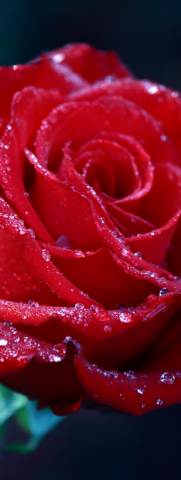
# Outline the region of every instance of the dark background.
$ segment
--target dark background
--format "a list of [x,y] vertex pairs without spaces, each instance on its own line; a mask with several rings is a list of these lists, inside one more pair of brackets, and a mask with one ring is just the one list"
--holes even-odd
[[[27,61],[42,51],[73,41],[87,41],[98,47],[117,50],[123,59],[133,70],[137,76],[150,78],[176,88],[181,88],[181,2],[174,0],[133,1],[129,0],[103,0],[54,0],[48,1],[20,0],[0,1],[0,64],[9,64]],[[138,418],[117,414],[104,414],[83,411],[66,419],[55,432],[48,436],[36,452],[26,457],[12,454],[0,453],[0,480],[43,480],[87,480],[98,479],[111,480],[180,479],[181,407],[175,407]]]

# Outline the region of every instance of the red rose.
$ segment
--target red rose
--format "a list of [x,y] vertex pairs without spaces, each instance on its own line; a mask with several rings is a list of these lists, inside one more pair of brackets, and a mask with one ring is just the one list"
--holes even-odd
[[75,410],[87,398],[123,411],[139,413],[181,401],[181,325],[180,318],[181,296],[181,219],[181,98],[177,93],[151,82],[135,80],[114,54],[100,52],[86,45],[72,45],[51,52],[24,66],[2,67],[0,71],[0,123],[1,131],[0,160],[0,355],[0,378],[3,383],[24,393],[59,412]]

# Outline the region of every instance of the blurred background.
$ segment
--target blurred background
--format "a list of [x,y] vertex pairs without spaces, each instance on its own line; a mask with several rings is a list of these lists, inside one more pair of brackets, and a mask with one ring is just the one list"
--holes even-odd
[[[0,64],[10,64],[28,61],[42,51],[57,47],[67,42],[85,41],[103,49],[115,49],[138,77],[147,77],[166,84],[177,89],[181,88],[181,0],[137,0],[43,0],[7,0],[0,2]],[[180,473],[181,407],[174,407],[139,418],[114,413],[108,414],[85,411],[70,416],[52,433],[46,438],[37,451],[27,456],[21,456],[0,452],[0,479],[37,480],[43,479],[62,480],[118,479],[122,480],[139,479],[179,479]],[[12,424],[9,433],[10,438],[14,438],[16,433]]]

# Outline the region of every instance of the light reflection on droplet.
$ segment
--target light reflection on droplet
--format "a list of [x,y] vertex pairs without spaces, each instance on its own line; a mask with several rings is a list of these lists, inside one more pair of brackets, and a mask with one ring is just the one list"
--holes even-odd
[[46,249],[42,249],[42,255],[43,259],[47,262],[50,260],[51,256],[48,250]]
[[172,385],[175,381],[175,375],[173,373],[169,372],[163,372],[160,377],[160,382],[168,385]]
[[6,342],[8,341],[4,339],[0,339],[0,346],[6,346],[8,342]]

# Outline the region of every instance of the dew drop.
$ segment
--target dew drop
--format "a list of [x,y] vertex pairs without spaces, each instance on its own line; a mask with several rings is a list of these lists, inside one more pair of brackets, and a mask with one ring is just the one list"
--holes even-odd
[[27,229],[27,230],[29,233],[32,239],[35,239],[35,232],[30,228]]
[[135,253],[134,251],[134,256],[139,257],[141,258],[142,256],[141,252],[137,251]]
[[42,255],[43,259],[47,262],[50,261],[51,256],[48,250],[46,249],[42,249]]
[[66,56],[62,53],[55,53],[53,56],[53,61],[57,63],[60,63],[64,61],[65,57]]
[[170,372],[165,372],[161,374],[160,378],[160,382],[164,383],[165,384],[171,385],[174,384],[175,380],[175,375]]
[[124,372],[124,376],[126,376],[128,380],[135,380],[136,378],[135,372],[133,370],[129,370]]
[[117,379],[119,375],[118,374],[118,373],[114,371],[110,371],[109,373],[109,377],[115,379]]
[[129,250],[125,248],[123,248],[121,252],[123,254],[121,255],[127,256],[129,254]]
[[162,399],[158,398],[156,401],[156,405],[159,407],[163,406],[164,403]]
[[104,328],[104,332],[106,333],[110,333],[112,331],[112,327],[109,325],[105,325]]
[[163,134],[160,136],[160,140],[163,142],[166,142],[167,140],[167,136]]
[[119,315],[119,321],[122,323],[129,323],[130,321],[130,317],[127,313],[121,312]]
[[8,341],[4,339],[0,339],[0,346],[6,346],[8,342],[6,342]]
[[39,303],[33,300],[29,299],[27,303],[28,303],[29,306],[34,307],[39,307]]
[[155,278],[155,273],[150,271],[145,271],[145,273],[144,271],[145,275],[151,278]]
[[168,293],[168,289],[166,288],[162,288],[161,290],[160,288],[159,295],[159,296],[163,296],[167,294]]
[[140,387],[138,389],[137,387],[137,392],[141,395],[143,395],[145,390],[143,389],[145,388]]
[[152,95],[158,93],[159,90],[157,86],[155,85],[150,85],[148,88],[148,92]]
[[60,355],[56,354],[50,354],[49,357],[49,361],[53,363],[53,362],[56,363],[60,362],[62,361],[62,357]]

